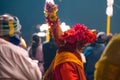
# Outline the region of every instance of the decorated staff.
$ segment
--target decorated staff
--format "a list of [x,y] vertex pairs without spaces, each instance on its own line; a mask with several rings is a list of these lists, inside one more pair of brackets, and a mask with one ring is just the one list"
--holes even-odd
[[110,32],[110,19],[113,14],[113,8],[114,0],[107,0],[107,6],[106,10],[107,18],[107,28],[106,31],[108,35]]
[[[50,23],[55,22],[57,21],[58,18],[57,18],[56,12],[58,11],[57,5],[54,3],[54,0],[46,0],[46,2],[45,2],[45,6],[44,6],[44,13],[47,21],[47,24],[50,26],[51,26],[52,24],[49,24],[49,21]],[[50,36],[49,36],[49,29],[48,30],[46,30],[46,41],[49,41],[50,38]],[[55,20],[56,20],[56,21]]]

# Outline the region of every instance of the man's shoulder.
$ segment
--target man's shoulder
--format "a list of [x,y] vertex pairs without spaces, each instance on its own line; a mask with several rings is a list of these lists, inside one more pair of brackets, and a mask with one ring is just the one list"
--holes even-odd
[[89,46],[85,48],[85,50],[90,51],[94,49],[92,46]]
[[0,38],[0,40],[0,47],[3,52],[6,52],[11,53],[9,52],[20,55],[25,54],[28,52],[22,48],[11,43],[7,41],[2,40],[2,42]]
[[44,46],[50,45],[50,42],[44,42],[43,45]]

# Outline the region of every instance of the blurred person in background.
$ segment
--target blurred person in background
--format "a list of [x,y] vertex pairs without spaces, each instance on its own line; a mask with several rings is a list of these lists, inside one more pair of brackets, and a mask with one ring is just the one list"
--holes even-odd
[[40,61],[39,62],[38,64],[40,69],[42,72],[43,75],[44,73],[44,58],[42,49],[42,45],[41,41],[42,43],[41,38],[38,34],[39,33],[34,33],[32,36],[32,40],[30,48],[28,52],[29,52],[29,57],[30,55],[31,59]]
[[94,45],[92,44],[86,47],[84,51],[84,54],[86,59],[86,63],[84,65],[85,72],[87,80],[94,80],[94,76],[95,66],[96,63],[99,59],[101,55],[105,48],[106,36],[105,32],[98,32],[96,42],[95,40]]
[[107,45],[113,36],[113,34],[111,33],[109,34],[108,34],[106,38],[106,42],[105,44],[107,47]]
[[56,52],[58,48],[58,47],[54,40],[50,31],[49,29],[50,34],[49,32],[50,40],[48,42],[44,42],[43,44],[43,48],[44,60],[44,66],[45,72],[47,70],[50,65],[56,54]]

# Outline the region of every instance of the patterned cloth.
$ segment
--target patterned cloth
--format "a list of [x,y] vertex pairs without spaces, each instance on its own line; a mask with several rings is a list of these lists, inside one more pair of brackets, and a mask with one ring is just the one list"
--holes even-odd
[[[15,33],[20,31],[21,27],[21,26],[17,17],[13,17],[14,20],[5,19],[8,18],[3,16],[3,15],[1,16],[0,17],[0,36],[8,35],[13,36]],[[11,17],[12,17],[12,16],[11,15]]]

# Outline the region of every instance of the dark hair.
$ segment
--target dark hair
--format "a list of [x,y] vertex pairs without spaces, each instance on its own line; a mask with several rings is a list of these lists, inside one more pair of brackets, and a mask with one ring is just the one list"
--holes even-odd
[[32,55],[30,56],[35,57],[36,53],[36,50],[37,48],[40,44],[41,40],[39,36],[37,35],[33,35],[32,40],[32,48],[31,46],[32,50]]
[[98,32],[96,42],[99,43],[105,43],[106,39],[106,35],[105,32]]

